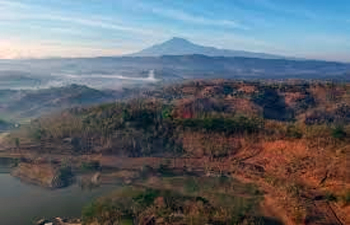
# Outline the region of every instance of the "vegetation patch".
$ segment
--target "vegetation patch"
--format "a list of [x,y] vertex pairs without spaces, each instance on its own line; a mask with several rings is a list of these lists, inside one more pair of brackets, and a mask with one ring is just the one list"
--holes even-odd
[[96,201],[85,207],[83,211],[83,220],[84,224],[89,224],[95,222],[101,224],[121,222],[126,219],[132,220],[137,224],[147,222],[152,220],[158,224],[203,224],[207,223],[214,224],[234,224],[257,220],[257,215],[253,205],[248,206],[240,201],[230,201],[233,199],[227,199],[223,196],[217,198],[221,201],[227,203],[219,205],[205,198],[198,196],[188,195],[171,190],[153,189],[149,188],[143,189],[130,188],[128,191],[121,191],[110,196]]

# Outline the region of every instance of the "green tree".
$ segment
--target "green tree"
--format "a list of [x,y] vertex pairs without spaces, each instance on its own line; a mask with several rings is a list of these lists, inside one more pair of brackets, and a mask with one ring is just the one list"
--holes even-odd
[[344,139],[347,135],[347,134],[342,126],[338,126],[332,130],[332,137],[335,138],[340,139]]

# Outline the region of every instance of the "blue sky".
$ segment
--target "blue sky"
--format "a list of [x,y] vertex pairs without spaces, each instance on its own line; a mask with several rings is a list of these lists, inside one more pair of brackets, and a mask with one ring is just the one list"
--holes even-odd
[[222,48],[279,54],[292,56],[350,62],[350,1],[344,0],[214,0],[84,0],[0,0],[0,58],[45,57],[59,56],[68,57],[108,55],[119,55],[137,51],[156,43],[162,42],[175,36],[182,37],[199,44]]

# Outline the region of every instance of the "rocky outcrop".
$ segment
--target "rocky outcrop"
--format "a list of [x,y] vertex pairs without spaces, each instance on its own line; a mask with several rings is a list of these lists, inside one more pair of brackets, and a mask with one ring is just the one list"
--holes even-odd
[[69,167],[62,167],[57,165],[45,164],[20,163],[11,173],[12,176],[17,177],[23,181],[43,187],[48,188],[60,188],[68,186],[73,182],[74,178],[72,171]]

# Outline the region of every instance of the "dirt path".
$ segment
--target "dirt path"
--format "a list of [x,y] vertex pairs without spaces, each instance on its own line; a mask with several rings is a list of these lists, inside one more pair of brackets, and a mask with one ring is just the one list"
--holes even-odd
[[[262,208],[265,214],[272,217],[278,218],[282,220],[284,224],[289,225],[293,225],[298,223],[293,221],[291,215],[287,215],[289,214],[287,209],[283,207],[283,201],[288,201],[287,199],[281,200],[283,198],[276,188],[266,183],[264,179],[264,175],[260,177],[246,177],[247,171],[240,171],[237,178],[242,181],[255,183],[257,185],[265,192],[264,199],[262,204]],[[335,211],[327,201],[322,199],[318,201],[314,196],[322,196],[322,193],[315,193],[311,191],[309,193],[305,193],[301,195],[300,203],[305,207],[306,211],[306,215],[305,220],[302,224],[309,225],[345,225],[337,215]],[[249,157],[249,159],[256,157],[258,157],[259,153],[252,156],[254,157]],[[245,162],[247,158],[244,158],[241,162]],[[285,198],[288,195],[283,194]]]
[[284,225],[295,225],[295,221],[294,223],[287,215],[282,207],[278,205],[278,202],[276,201],[276,197],[269,193],[265,193],[264,198],[264,199],[261,205],[261,209],[264,215],[265,216],[271,218],[276,218],[282,221]]

